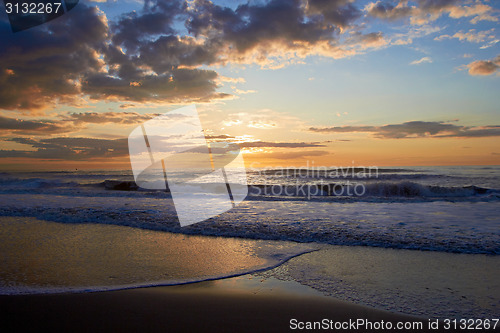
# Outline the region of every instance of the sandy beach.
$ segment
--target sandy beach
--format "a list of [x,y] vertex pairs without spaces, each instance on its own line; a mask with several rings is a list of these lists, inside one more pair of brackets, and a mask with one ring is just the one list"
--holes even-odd
[[295,319],[302,322],[313,321],[332,320],[336,322],[346,322],[362,318],[371,321],[407,322],[421,321],[416,317],[387,312],[336,300],[332,298],[291,291],[284,282],[280,287],[275,285],[269,290],[269,282],[256,282],[252,288],[236,279],[229,279],[220,283],[206,282],[181,286],[159,287],[97,293],[17,296],[0,296],[0,310],[2,314],[0,329],[4,332],[38,332],[42,331],[57,332],[284,332],[290,330],[290,320]]
[[37,332],[42,330],[56,332],[277,332],[303,329],[315,322],[324,329],[343,327],[353,329],[352,322],[363,320],[353,331],[385,331],[368,325],[382,325],[389,322],[395,332],[399,324],[418,325],[413,331],[438,331],[429,327],[429,322],[449,318],[494,318],[499,305],[498,257],[494,256],[332,245],[184,235],[119,226],[92,224],[65,224],[20,217],[2,217],[0,250],[2,254],[0,311],[2,315],[1,332]]

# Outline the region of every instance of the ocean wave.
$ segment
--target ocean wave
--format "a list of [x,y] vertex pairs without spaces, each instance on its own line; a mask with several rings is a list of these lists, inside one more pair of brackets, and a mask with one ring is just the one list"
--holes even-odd
[[[343,181],[336,182],[323,182],[303,183],[290,181],[284,184],[276,183],[255,184],[249,183],[247,200],[293,200],[351,202],[355,201],[384,202],[408,202],[453,200],[457,201],[500,201],[500,190],[473,185],[459,186],[429,185],[406,180],[402,181]],[[57,195],[71,197],[81,196],[92,197],[116,197],[157,198],[170,197],[168,190],[151,190],[138,187],[134,181],[128,180],[112,179],[85,181],[80,182],[65,179],[31,178],[24,179],[0,177],[0,194],[36,194]],[[195,192],[199,191],[204,187],[204,183],[191,183],[190,191]]]
[[349,166],[345,167],[315,167],[283,168],[261,169],[253,169],[248,171],[251,173],[255,173],[260,174],[289,176],[292,175],[302,175],[325,174],[329,174],[336,173],[340,174],[355,173],[365,173],[369,172],[390,173],[414,173],[419,171],[414,169],[398,168],[381,168],[374,166]]
[[35,189],[39,188],[41,189],[45,188],[68,187],[74,187],[81,186],[81,184],[75,181],[70,181],[57,179],[37,178],[28,178],[26,179],[9,177],[0,178],[1,190],[10,189]]
[[380,247],[466,253],[500,254],[500,235],[498,231],[498,202],[456,202],[441,201],[414,203],[385,203],[357,202],[347,203],[312,201],[246,201],[227,212],[199,223],[185,227],[180,227],[172,200],[165,198],[150,198],[120,197],[103,200],[96,198],[77,198],[71,202],[64,201],[62,197],[36,196],[30,199],[22,195],[18,195],[25,198],[23,203],[15,196],[10,196],[11,202],[1,206],[0,215],[9,216],[32,216],[43,220],[67,223],[85,223],[114,224],[138,228],[188,234],[271,240],[284,240],[304,243],[311,242],[354,246],[358,245]]
[[451,186],[425,185],[408,181],[401,182],[363,182],[323,183],[315,184],[275,185],[260,184],[249,185],[249,196],[303,197],[343,197],[364,198],[368,197],[385,198],[461,198],[487,196],[490,198],[499,198],[500,190],[494,189],[490,189],[472,185],[463,187]]

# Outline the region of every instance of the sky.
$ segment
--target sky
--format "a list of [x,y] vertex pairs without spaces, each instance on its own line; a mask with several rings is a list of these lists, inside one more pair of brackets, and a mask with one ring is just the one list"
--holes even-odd
[[156,116],[186,105],[196,104],[208,142],[238,142],[248,167],[341,166],[500,165],[500,1],[406,0],[357,1],[353,0],[191,1],[146,0],[96,1],[81,0],[72,10],[56,19],[28,30],[12,33],[6,12],[0,12],[0,170],[130,169],[127,138],[134,128]]

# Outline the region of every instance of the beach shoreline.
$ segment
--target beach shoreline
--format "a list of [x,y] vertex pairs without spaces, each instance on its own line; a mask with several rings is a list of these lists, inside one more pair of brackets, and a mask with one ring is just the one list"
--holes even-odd
[[[415,322],[425,325],[415,331],[425,331],[431,321],[459,318],[490,319],[496,318],[500,302],[497,296],[500,286],[497,280],[500,257],[481,254],[464,254],[357,246],[342,246],[175,234],[114,225],[56,223],[24,217],[2,217],[0,233],[0,248],[5,255],[0,272],[1,281],[0,310],[2,320],[0,332],[33,332],[42,330],[56,332],[147,332],[184,331],[223,332],[288,331],[316,323],[323,328],[364,320],[380,326],[382,321],[393,324]],[[365,328],[352,331],[371,331]]]
[[297,290],[283,282],[261,280],[256,277],[251,278],[259,280],[249,285],[246,276],[242,278],[230,278],[214,282],[203,282],[177,286],[155,287],[113,291],[88,293],[0,296],[1,330],[5,332],[32,332],[36,331],[65,332],[255,332],[280,332],[312,322],[321,322],[325,320],[344,323],[362,319],[372,322],[390,322],[395,325],[399,322],[421,322],[426,325],[427,320],[418,317],[388,312],[338,300],[303,290]]

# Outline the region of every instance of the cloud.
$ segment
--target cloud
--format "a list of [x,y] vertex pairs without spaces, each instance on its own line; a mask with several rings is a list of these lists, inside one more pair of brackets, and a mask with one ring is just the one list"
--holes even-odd
[[471,29],[465,33],[462,31],[460,31],[451,36],[449,35],[442,35],[433,39],[438,41],[446,39],[450,39],[455,38],[461,41],[466,41],[470,42],[477,43],[483,42],[488,39],[495,39],[494,33],[495,29],[491,29],[487,31],[476,31],[475,29]]
[[489,48],[493,46],[499,42],[500,42],[500,40],[499,39],[495,39],[490,41],[486,44],[480,47],[480,49],[485,49]]
[[72,123],[43,119],[41,120],[27,120],[5,117],[0,115],[0,130],[7,132],[25,135],[39,134],[37,135],[69,133],[80,129],[79,127]]
[[[264,68],[278,68],[294,63],[302,62],[304,58],[314,55],[336,59],[348,57],[385,47],[392,44],[403,45],[411,43],[414,38],[438,31],[425,24],[445,14],[453,18],[467,17],[473,20],[493,20],[495,13],[491,7],[479,2],[468,5],[452,0],[382,1],[373,2],[362,8],[360,4],[350,0],[284,0],[254,1],[227,7],[204,0],[181,1],[147,0],[142,10],[126,13],[109,22],[105,14],[97,8],[81,3],[78,10],[39,27],[13,36],[7,21],[0,21],[0,96],[0,109],[37,113],[60,104],[82,105],[90,99],[129,102],[123,106],[141,103],[172,103],[205,102],[233,98],[230,94],[218,91],[223,82],[239,83],[243,80],[220,77],[210,66],[221,66],[229,63],[256,64]],[[366,16],[390,20],[408,18],[422,30],[413,29],[406,36],[398,35],[391,38],[378,31],[367,31]],[[236,94],[249,93],[253,91],[236,89]]]
[[[361,17],[362,11],[349,0],[328,1],[320,0],[272,0],[264,2],[251,2],[231,8],[218,5],[206,0],[194,0],[185,5],[180,1],[148,1],[141,13],[132,12],[123,16],[119,21],[112,25],[113,37],[113,47],[108,48],[108,59],[117,67],[116,71],[132,75],[138,67],[146,67],[157,73],[167,73],[173,69],[184,68],[191,69],[205,65],[224,65],[228,63],[244,63],[257,64],[267,68],[279,68],[311,55],[318,55],[335,58],[350,56],[367,49],[381,47],[384,39],[379,32],[360,33],[344,39],[341,34],[346,30],[355,27],[356,20]],[[187,35],[177,35],[174,28],[176,22],[183,22],[188,31]]]
[[[442,30],[442,28],[437,26],[433,26],[424,24],[425,25],[410,25],[407,31],[403,33],[396,33],[388,37],[391,45],[408,45],[413,43],[415,39],[421,38],[438,32]],[[418,51],[423,52],[422,49]]]
[[25,135],[44,135],[65,134],[77,132],[81,130],[86,129],[88,124],[108,124],[113,123],[119,125],[127,126],[142,123],[160,114],[142,114],[135,112],[83,112],[81,113],[70,113],[58,115],[51,119],[29,119],[29,120],[0,116],[0,130],[10,133]]
[[[313,54],[337,58],[353,55],[364,50],[383,46],[384,40],[380,33],[356,33],[340,43],[340,34],[362,15],[350,0],[327,2],[320,0],[273,0],[263,3],[248,3],[232,8],[217,5],[205,0],[197,0],[187,3],[179,0],[167,1],[153,0],[144,2],[143,10],[127,13],[110,23],[104,13],[83,3],[79,5],[79,10],[39,27],[14,36],[10,33],[7,21],[0,21],[0,32],[3,37],[0,44],[0,108],[35,113],[59,104],[84,104],[86,96],[96,100],[124,101],[134,103],[169,103],[202,102],[230,98],[230,94],[218,92],[219,83],[228,78],[219,78],[216,71],[200,67],[210,65],[223,65],[229,62],[254,63],[269,67],[278,67]],[[179,34],[178,27],[185,24],[188,34]],[[239,90],[239,94],[252,92]]]
[[[0,21],[0,32],[2,36],[0,43],[0,108],[7,110],[19,110],[25,112],[38,113],[59,103],[76,105],[83,104],[86,98],[141,102],[161,102],[176,103],[188,101],[195,102],[205,102],[210,100],[228,98],[227,94],[217,92],[217,73],[212,70],[205,70],[194,68],[178,68],[179,65],[189,64],[189,59],[183,59],[178,63],[172,63],[168,69],[157,63],[152,62],[149,67],[147,59],[140,59],[147,56],[147,49],[141,51],[134,49],[134,44],[126,41],[135,38],[139,39],[149,38],[148,34],[162,34],[174,31],[169,26],[173,21],[164,15],[172,8],[167,7],[162,13],[136,14],[136,20],[127,20],[122,17],[120,28],[114,23],[109,24],[104,13],[96,8],[80,3],[78,10],[34,29],[30,29],[14,36],[11,32],[7,21]],[[178,46],[176,53],[181,55],[185,49]]]
[[8,22],[0,20],[0,32],[3,36],[0,40],[0,108],[10,110],[14,109],[32,111],[40,110],[57,102],[66,103],[78,103],[80,78],[90,73],[102,71],[104,64],[99,56],[98,50],[102,48],[108,34],[108,27],[106,18],[98,9],[89,7],[80,3],[78,10],[72,11],[70,15],[65,15],[35,29],[30,29],[15,35],[11,33]]
[[222,128],[231,127],[245,127],[265,130],[281,128],[297,128],[303,126],[303,121],[297,117],[267,109],[262,109],[252,113],[246,112],[242,112],[231,114],[227,116],[214,126],[221,126]]
[[281,57],[279,53],[291,52],[299,55],[320,44],[328,48],[329,44],[321,42],[336,41],[335,34],[349,25],[351,21],[359,16],[360,12],[348,1],[343,0],[331,2],[313,0],[307,1],[307,5],[298,0],[272,0],[266,3],[249,3],[238,6],[235,10],[218,6],[208,1],[200,0],[194,2],[194,9],[189,12],[188,28],[195,37],[202,36],[211,36],[210,40],[204,45],[210,52],[217,61],[236,61],[264,63],[269,56]]
[[500,136],[500,126],[485,126],[469,127],[440,122],[411,121],[400,124],[392,124],[381,126],[356,126],[326,127],[320,128],[312,127],[308,129],[312,132],[321,133],[353,133],[362,132],[371,133],[378,138],[388,139],[419,138],[428,137],[432,138],[455,137],[467,138],[478,137],[489,137]]
[[[116,24],[112,25],[114,49],[110,48],[109,60],[114,62],[123,71],[123,65],[135,69],[139,66],[147,66],[157,73],[166,73],[172,69],[183,67],[192,68],[204,65],[225,64],[229,62],[256,63],[266,66],[297,57],[303,57],[314,52],[314,47],[321,45],[325,52],[340,49],[335,45],[329,45],[330,41],[336,41],[338,32],[360,13],[349,1],[341,0],[325,6],[324,1],[310,0],[306,7],[301,0],[272,0],[266,3],[250,3],[239,5],[234,9],[217,5],[207,0],[191,1],[187,7],[180,1],[148,1],[141,13],[130,13],[122,17]],[[176,20],[185,22],[189,35],[177,36],[173,27]],[[119,53],[124,49],[129,53],[125,57]]]
[[219,75],[218,80],[218,81],[223,82],[229,82],[234,84],[239,83],[245,83],[246,81],[245,79],[241,77],[235,78],[223,76]]
[[487,75],[491,75],[497,72],[500,67],[500,55],[491,60],[481,60],[472,62],[467,65],[468,71],[470,75],[476,76],[480,75],[483,76]]
[[121,109],[125,109],[137,107],[136,106],[135,104],[128,103],[130,104],[122,104],[119,106]]
[[116,139],[112,140],[106,139],[82,138],[54,138],[37,140],[26,138],[12,138],[8,140],[14,142],[31,146],[34,150],[0,150],[0,158],[15,157],[36,158],[40,159],[63,160],[87,160],[127,156],[128,152],[127,139]]
[[306,12],[308,16],[320,15],[326,23],[333,24],[342,28],[348,26],[352,21],[361,16],[361,10],[355,7],[352,3],[352,1],[346,0],[331,1],[317,0],[308,0],[306,7]]
[[307,157],[322,156],[328,155],[331,153],[327,151],[312,150],[311,151],[307,151],[285,152],[275,152],[255,154],[251,155],[257,157],[262,157],[263,159],[267,159],[269,158],[274,159],[285,160],[305,158]]
[[373,3],[373,2],[366,5],[364,9],[370,16],[391,21],[402,19],[410,16],[415,9],[415,7],[411,7],[407,6],[405,2],[401,1],[395,6],[394,4],[387,2],[378,1]]
[[451,18],[455,19],[466,18],[471,18],[470,23],[475,24],[482,20],[491,21],[499,21],[495,14],[495,9],[490,6],[479,1],[471,5],[458,0],[417,0],[410,3],[406,0],[398,1],[378,1],[367,4],[364,9],[369,16],[384,20],[392,21],[397,20],[409,19],[410,23],[416,25],[424,25],[436,20],[440,17],[447,14]]
[[258,148],[256,147],[263,148],[299,148],[320,147],[325,147],[325,145],[318,142],[313,142],[309,143],[303,142],[299,142],[295,143],[291,142],[269,142],[258,141],[254,142],[247,142],[239,143],[239,146],[243,148]]
[[[128,143],[126,138],[114,139],[101,139],[78,137],[65,137],[42,139],[36,139],[21,137],[14,137],[6,140],[30,146],[31,150],[0,150],[0,158],[11,157],[19,157],[64,160],[88,160],[128,156]],[[242,148],[301,148],[324,147],[326,146],[318,142],[313,142],[309,143],[303,142],[294,143],[290,142],[245,142],[238,144]],[[266,153],[266,157],[269,153],[272,158],[277,158],[281,159],[308,156],[319,156],[327,154],[327,152],[313,151],[301,151],[299,152],[278,152]],[[219,139],[226,140],[234,137],[226,135],[219,135],[217,136],[207,136],[207,139]]]
[[340,133],[361,132],[375,132],[377,127],[373,126],[343,126],[341,127],[324,127],[320,128],[314,127],[310,127],[309,130],[313,132],[320,133]]
[[78,123],[88,123],[103,124],[107,123],[126,124],[135,124],[142,123],[160,114],[140,114],[136,112],[85,112],[83,113],[71,113],[64,119]]
[[353,55],[365,49],[379,47],[383,37],[377,32],[359,35],[361,37],[341,39],[341,33],[352,27],[357,18],[361,17],[361,10],[355,7],[352,1],[344,0],[334,1],[312,0],[273,0],[263,3],[249,3],[240,5],[235,9],[225,8],[203,0],[193,1],[193,8],[189,11],[188,28],[195,38],[204,37],[205,41],[197,46],[202,48],[199,53],[206,63],[224,64],[228,62],[247,63],[257,63],[263,67],[278,68],[311,55],[319,55],[336,59]]
[[146,102],[158,102],[181,103],[186,101],[195,102],[206,102],[215,99],[223,99],[231,96],[228,94],[215,92],[217,87],[215,80],[217,76],[216,72],[211,70],[189,69],[172,70],[169,74],[157,74],[145,75],[137,74],[132,80],[99,73],[88,77],[82,83],[82,91],[94,99],[105,99],[121,101]]
[[498,18],[492,15],[494,11],[491,6],[476,2],[474,5],[468,6],[454,6],[450,8],[449,12],[449,16],[456,19],[464,17],[473,17],[470,22],[473,24],[475,24],[483,20],[497,22]]
[[233,86],[234,87],[230,87],[233,89],[234,93],[239,95],[242,94],[249,94],[258,92],[255,90],[242,90],[237,88]]
[[417,65],[425,63],[431,63],[433,62],[431,58],[429,57],[422,57],[421,59],[415,60],[410,63],[410,65]]

